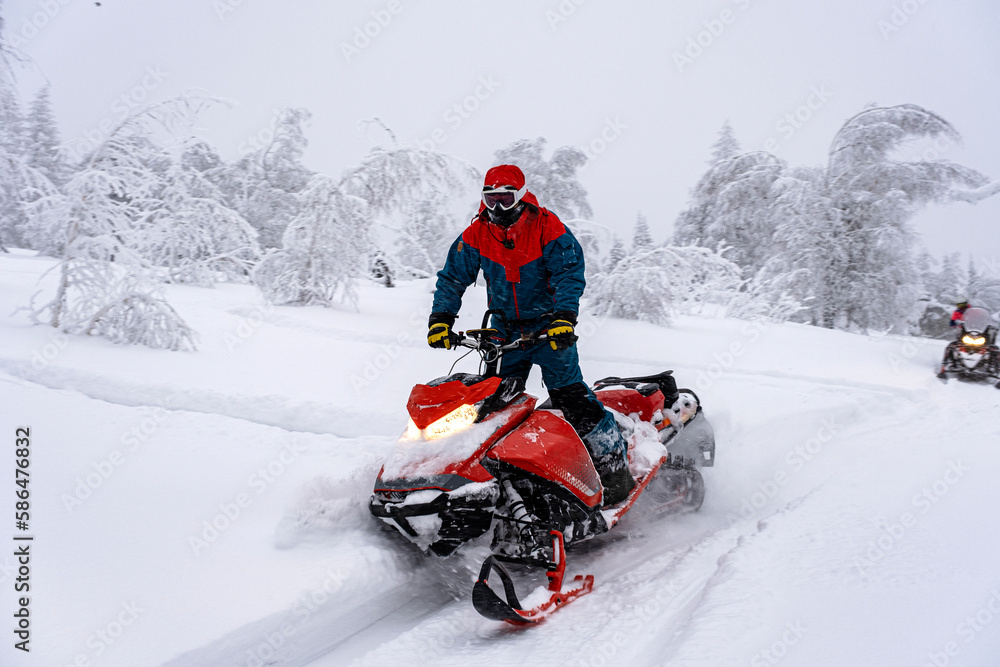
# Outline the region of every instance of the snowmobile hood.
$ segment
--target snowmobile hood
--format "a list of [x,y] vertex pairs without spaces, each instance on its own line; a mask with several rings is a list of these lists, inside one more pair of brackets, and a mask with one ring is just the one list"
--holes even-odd
[[494,393],[502,380],[498,377],[492,377],[467,387],[460,379],[433,386],[421,384],[415,385],[411,391],[406,407],[409,414],[417,428],[424,429],[462,405],[478,403]]

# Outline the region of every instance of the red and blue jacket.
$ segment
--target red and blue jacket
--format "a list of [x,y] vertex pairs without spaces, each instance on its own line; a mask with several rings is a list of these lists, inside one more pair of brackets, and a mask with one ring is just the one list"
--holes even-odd
[[519,219],[506,229],[489,221],[482,203],[478,215],[450,248],[444,268],[439,272],[431,314],[458,314],[465,289],[475,281],[481,269],[487,285],[489,309],[501,309],[508,321],[516,321],[515,328],[532,329],[531,322],[546,313],[567,312],[576,315],[579,310],[579,300],[585,288],[583,251],[578,241],[554,213],[540,207],[534,195],[529,192],[521,199],[527,204]]

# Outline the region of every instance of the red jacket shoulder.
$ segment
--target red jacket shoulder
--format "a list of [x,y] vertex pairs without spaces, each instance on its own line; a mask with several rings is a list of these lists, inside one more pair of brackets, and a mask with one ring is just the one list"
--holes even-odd
[[563,235],[567,231],[563,222],[553,213],[544,208],[539,208],[538,216],[542,231],[542,242],[543,246]]

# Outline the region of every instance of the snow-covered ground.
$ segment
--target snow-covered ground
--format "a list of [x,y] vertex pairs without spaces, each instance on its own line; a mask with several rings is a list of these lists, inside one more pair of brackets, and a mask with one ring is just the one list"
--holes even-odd
[[[675,368],[680,383],[696,389],[716,430],[718,466],[706,471],[707,500],[699,513],[653,520],[635,516],[569,555],[570,573],[594,573],[596,589],[537,627],[520,630],[480,618],[468,598],[482,552],[475,549],[447,560],[427,558],[377,525],[364,508],[376,470],[405,423],[404,402],[412,384],[445,374],[457,354],[427,349],[422,336],[432,293],[429,280],[362,289],[361,311],[266,307],[250,286],[171,287],[170,301],[200,334],[199,352],[179,353],[113,345],[102,340],[61,336],[13,311],[26,303],[51,260],[17,253],[0,257],[0,438],[6,439],[0,562],[0,611],[8,621],[0,656],[2,665],[428,665],[1000,665],[1000,392],[987,385],[942,384],[932,376],[944,343],[706,317],[682,317],[670,329],[634,322],[582,318],[581,354],[587,379]],[[12,617],[15,609],[14,438],[22,425],[31,433],[31,654],[13,650]],[[484,297],[475,287],[459,323],[475,327]],[[535,375],[530,390],[544,394]],[[473,370],[472,356],[458,367]]]

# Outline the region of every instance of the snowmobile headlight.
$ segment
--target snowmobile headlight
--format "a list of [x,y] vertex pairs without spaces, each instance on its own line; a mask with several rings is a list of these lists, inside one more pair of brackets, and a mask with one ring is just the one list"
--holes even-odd
[[466,428],[474,423],[478,415],[478,410],[476,406],[471,404],[464,404],[431,424],[423,430],[423,434],[426,439],[431,440],[452,434]]
[[406,431],[403,437],[406,440],[416,440],[420,439],[422,434],[420,429],[419,429],[411,418],[408,422]]
[[985,342],[985,337],[973,337],[969,335],[965,335],[962,340],[964,344],[968,345],[977,346],[982,346]]

